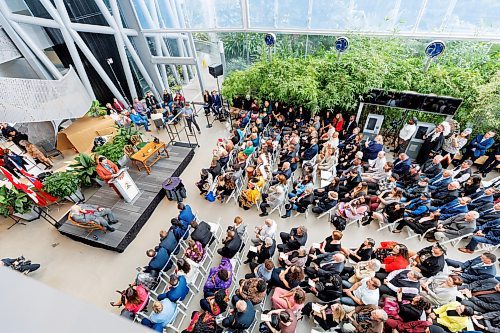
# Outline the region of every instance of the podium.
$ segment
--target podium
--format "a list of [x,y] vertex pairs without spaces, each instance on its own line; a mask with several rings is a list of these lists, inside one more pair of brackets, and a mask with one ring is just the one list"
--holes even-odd
[[139,190],[132,178],[130,176],[126,168],[122,168],[110,182],[112,184],[113,184],[123,197],[126,202],[128,203],[132,202],[139,193]]

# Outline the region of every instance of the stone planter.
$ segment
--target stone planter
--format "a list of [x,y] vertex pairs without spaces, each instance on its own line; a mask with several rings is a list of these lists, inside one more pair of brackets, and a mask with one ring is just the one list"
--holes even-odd
[[119,166],[123,167],[127,165],[128,164],[130,160],[128,156],[124,155],[117,161]]
[[81,193],[81,189],[77,189],[74,193],[69,196],[66,197],[66,199],[71,201],[75,203],[80,203],[85,201],[85,198],[82,192]]

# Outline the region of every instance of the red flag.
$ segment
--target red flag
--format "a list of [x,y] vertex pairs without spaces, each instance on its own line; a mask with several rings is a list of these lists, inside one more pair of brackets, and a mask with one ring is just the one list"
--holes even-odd
[[12,183],[15,188],[24,192],[38,205],[43,206],[44,206],[48,203],[45,200],[27,186],[27,185],[20,182],[17,177],[16,177],[3,167],[0,167],[0,169],[7,179]]
[[20,169],[21,174],[31,182],[38,191],[37,193],[48,201],[53,202],[57,201],[57,198],[42,190],[43,186],[42,182],[37,178],[23,169]]

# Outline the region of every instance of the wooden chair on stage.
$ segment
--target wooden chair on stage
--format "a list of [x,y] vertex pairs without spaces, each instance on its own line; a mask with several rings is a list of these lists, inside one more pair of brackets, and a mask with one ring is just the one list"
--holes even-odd
[[87,222],[81,223],[83,222],[78,222],[72,219],[71,214],[68,214],[68,221],[70,221],[72,225],[88,231],[87,235],[85,236],[87,237],[92,233],[95,231],[99,230],[105,233],[107,232],[106,228],[97,223],[93,221]]
[[132,135],[130,139],[131,143],[139,150],[144,147],[147,143],[146,141],[145,143],[140,135]]
[[131,156],[135,154],[136,151],[132,145],[125,145],[124,148],[124,154],[130,158]]

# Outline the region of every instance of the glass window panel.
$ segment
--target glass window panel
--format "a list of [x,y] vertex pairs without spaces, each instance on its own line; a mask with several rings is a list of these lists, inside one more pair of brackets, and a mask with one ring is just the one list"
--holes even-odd
[[230,0],[215,0],[214,3],[216,14],[216,26],[222,28],[241,28],[243,25],[242,20],[241,9],[241,5],[240,1]]
[[480,0],[472,1],[458,0],[451,15],[448,19],[445,26],[444,31],[449,32],[465,32],[469,33],[484,32],[498,32],[500,24],[500,2],[497,0]]
[[312,17],[310,25],[311,29],[324,30],[337,30],[346,29],[350,8],[349,9],[350,0],[313,0],[312,13]]
[[248,0],[249,12],[249,23],[250,27],[255,28],[274,28],[274,1],[270,0]]
[[145,14],[140,5],[139,2],[143,2],[143,0],[133,0],[133,5],[137,14],[137,16],[139,23],[143,29],[148,29],[152,28],[148,23],[147,18],[146,20]]
[[210,22],[209,17],[209,10],[206,5],[206,0],[185,0],[185,7],[184,5],[185,11],[186,19],[190,28],[209,28],[213,26],[212,22]]
[[426,31],[433,32],[440,31],[442,22],[446,14],[447,9],[449,5],[450,0],[428,0],[427,5],[424,11],[422,18],[418,27],[417,31]]
[[303,1],[291,0],[278,0],[278,28],[307,28],[308,1],[302,0]]
[[354,6],[348,28],[357,31],[385,31],[392,30],[393,26],[394,10],[397,0],[356,0]]
[[400,7],[398,12],[395,17],[395,24],[394,28],[398,31],[405,32],[412,31],[416,22],[419,13],[424,1],[406,1],[400,0]]

